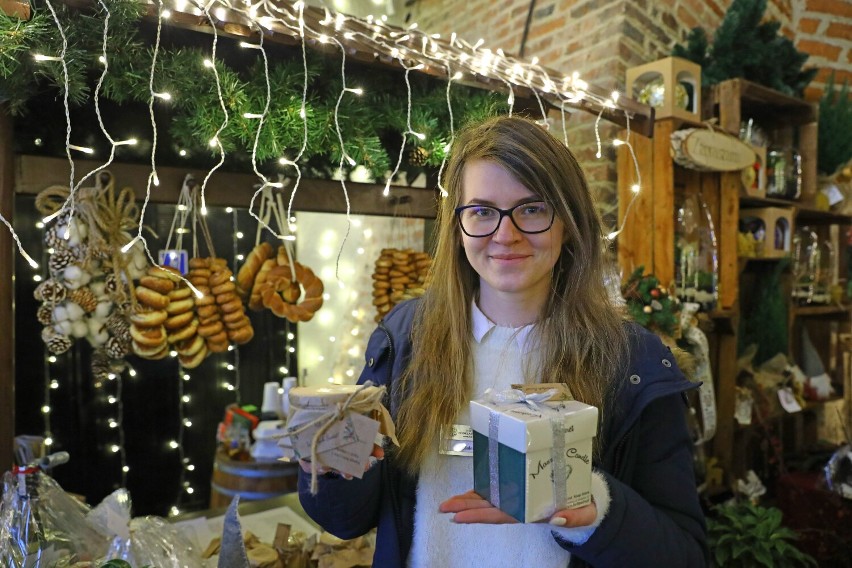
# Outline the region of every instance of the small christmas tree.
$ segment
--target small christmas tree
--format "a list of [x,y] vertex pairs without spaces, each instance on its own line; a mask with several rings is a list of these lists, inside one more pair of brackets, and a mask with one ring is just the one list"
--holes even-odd
[[741,77],[787,94],[799,96],[815,76],[817,68],[801,70],[809,55],[797,50],[791,40],[779,35],[780,23],[776,21],[761,22],[767,5],[766,0],[733,0],[710,45],[705,29],[699,27],[693,28],[687,37],[686,45],[675,44],[672,55],[693,61],[702,66],[702,84],[711,85],[728,79]]

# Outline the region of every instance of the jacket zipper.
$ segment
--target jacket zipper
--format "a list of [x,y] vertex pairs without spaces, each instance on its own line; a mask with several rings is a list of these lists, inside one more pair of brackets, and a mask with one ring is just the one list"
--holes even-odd
[[[395,391],[398,386],[395,381],[392,381],[395,352],[393,340],[391,334],[382,321],[378,325],[387,338],[389,348],[388,359],[388,370],[386,384],[390,386],[388,397],[389,406],[394,406]],[[389,490],[397,528],[398,544],[400,555],[403,553],[403,527],[401,515],[401,508],[397,492],[397,488],[390,482],[388,474],[385,483]],[[400,472],[400,479],[403,474]]]

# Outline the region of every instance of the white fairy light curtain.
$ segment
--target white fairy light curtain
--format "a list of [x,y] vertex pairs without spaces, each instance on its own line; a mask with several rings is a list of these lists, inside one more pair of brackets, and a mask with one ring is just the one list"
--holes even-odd
[[[403,217],[381,221],[351,215],[346,172],[361,166],[352,149],[358,137],[346,137],[347,110],[353,109],[370,84],[350,84],[346,61],[377,60],[399,70],[399,89],[405,92],[396,159],[389,163],[381,198],[394,198],[392,184],[401,167],[406,149],[426,141],[428,134],[413,124],[417,97],[411,83],[412,73],[427,74],[445,80],[449,136],[437,142],[442,172],[457,129],[452,100],[453,85],[469,84],[504,92],[508,113],[514,112],[518,95],[535,101],[542,124],[547,124],[547,106],[565,112],[566,107],[592,110],[597,114],[596,131],[599,158],[602,146],[598,125],[602,117],[619,120],[630,129],[631,121],[647,120],[643,107],[616,93],[604,93],[587,84],[577,73],[562,74],[545,68],[535,58],[528,62],[485,47],[482,39],[470,44],[455,33],[446,38],[420,30],[415,23],[403,29],[388,25],[383,17],[358,19],[328,10],[307,7],[303,2],[154,0],[145,7],[156,24],[147,76],[147,107],[150,125],[150,143],[140,144],[141,136],[115,140],[99,110],[104,85],[110,77],[110,10],[117,1],[98,0],[102,27],[101,71],[91,98],[103,137],[109,142],[109,155],[101,165],[77,178],[75,155],[92,156],[94,149],[81,145],[71,118],[69,98],[72,91],[68,35],[71,26],[64,24],[52,2],[45,1],[58,42],[54,53],[31,53],[36,65],[60,65],[51,71],[63,93],[65,152],[70,172],[65,200],[41,221],[46,229],[72,226],[83,184],[113,163],[118,147],[139,145],[149,149],[150,167],[137,226],[120,249],[122,254],[141,249],[152,266],[159,263],[145,233],[146,211],[160,185],[158,162],[162,117],[156,110],[163,104],[176,108],[187,103],[162,87],[169,81],[160,75],[163,31],[165,26],[200,27],[213,33],[202,64],[215,82],[215,99],[208,110],[216,123],[207,145],[215,160],[200,183],[195,214],[208,216],[206,185],[226,161],[230,146],[224,142],[225,133],[238,121],[250,125],[244,137],[257,184],[249,210],[257,225],[279,242],[292,241],[299,230],[296,244],[301,260],[315,252],[326,287],[323,301],[340,301],[344,309],[320,311],[313,325],[321,337],[299,343],[301,369],[316,368],[308,376],[333,382],[351,382],[374,315],[355,301],[372,296],[371,267],[391,236],[397,249],[423,250],[423,222]],[[307,214],[296,215],[292,208],[305,168],[303,157],[310,147],[309,62],[308,48],[326,52],[318,57],[339,61],[339,89],[324,139],[336,142],[340,188],[346,202],[345,217],[330,237],[315,224],[306,231]],[[299,100],[297,145],[282,149],[276,164],[291,174],[288,181],[267,172],[268,155],[259,156],[266,125],[275,118],[268,45],[273,42],[297,45],[303,74],[292,95]],[[220,58],[220,30],[244,38],[240,46],[257,56],[256,79],[262,81],[260,96],[237,108],[231,97],[233,80]],[[166,442],[182,463],[178,501],[170,508],[173,515],[181,511],[181,496],[195,492],[188,476],[195,466],[185,454],[183,437],[193,423],[189,417],[191,369],[179,368],[177,376],[179,427],[175,438]],[[258,212],[265,190],[287,196],[283,223],[274,228]],[[240,399],[239,348],[233,346],[221,356],[222,365],[235,376],[221,385]],[[123,370],[108,377],[115,386],[116,417],[109,424],[121,428],[123,411],[122,390]],[[233,214],[233,271],[251,249],[240,245],[242,233]],[[46,436],[50,437],[50,391],[56,388],[47,364],[43,409]],[[121,482],[124,486],[129,468],[121,429],[118,441],[109,448],[121,457]],[[41,268],[26,251],[9,220],[0,217],[16,241],[19,251],[35,271]],[[176,277],[200,300],[210,293],[183,275]],[[634,194],[641,190],[638,164],[628,141],[615,140],[611,143],[628,147],[635,165]],[[288,329],[283,344],[288,357],[294,353],[294,334]],[[280,370],[284,376],[298,372],[288,361]],[[332,311],[343,315],[338,321],[326,321]],[[68,228],[58,237],[69,241],[72,232]],[[318,358],[333,354],[324,366]],[[607,235],[614,240],[620,228]]]

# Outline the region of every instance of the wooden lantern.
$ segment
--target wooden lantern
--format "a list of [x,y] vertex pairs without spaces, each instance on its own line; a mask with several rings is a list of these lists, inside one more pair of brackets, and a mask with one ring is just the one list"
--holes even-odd
[[[792,208],[774,207],[767,207],[763,208],[754,208],[740,209],[739,216],[740,224],[745,226],[756,238],[758,243],[762,242],[763,246],[758,248],[757,257],[766,258],[780,258],[790,255],[794,213]],[[759,229],[763,230],[758,239]]]
[[[674,57],[669,57],[627,69],[626,78],[626,93],[632,98],[638,100],[639,91],[652,81],[662,78],[664,93],[662,105],[655,106],[655,118],[663,118],[674,117],[701,122],[700,100],[701,96],[701,67],[697,64],[682,58]],[[676,104],[676,87],[682,84],[690,85],[692,92],[687,109],[682,108]]]

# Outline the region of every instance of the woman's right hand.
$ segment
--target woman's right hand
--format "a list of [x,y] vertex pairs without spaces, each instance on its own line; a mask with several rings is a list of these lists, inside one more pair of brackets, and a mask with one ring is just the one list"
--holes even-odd
[[[373,451],[364,466],[364,470],[365,472],[372,468],[375,464],[384,459],[384,449],[378,445],[374,445]],[[318,465],[317,469],[317,473],[320,474],[332,473],[338,475],[343,478],[349,480],[353,478],[351,475],[340,472],[332,468],[326,468]],[[312,474],[312,464],[310,460],[300,458],[299,463],[303,471],[308,474]]]

